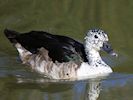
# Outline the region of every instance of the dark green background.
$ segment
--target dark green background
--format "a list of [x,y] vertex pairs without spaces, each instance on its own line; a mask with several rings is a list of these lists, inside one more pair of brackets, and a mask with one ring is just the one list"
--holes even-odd
[[0,46],[0,50],[10,54],[14,54],[15,49],[11,47],[11,46],[7,40],[3,35],[3,30],[6,28],[13,29],[20,32],[26,32],[32,30],[42,30],[57,34],[59,34],[69,36],[75,38],[75,39],[83,41],[83,37],[84,37],[87,30],[93,28],[100,28],[104,30],[108,33],[111,43],[116,51],[120,54],[125,57],[126,55],[126,60],[119,66],[122,66],[121,69],[126,69],[127,72],[131,72],[132,73],[133,71],[127,69],[133,69],[133,58],[132,60],[133,54],[133,32],[133,1],[131,0],[77,0],[4,0],[0,0],[0,40],[1,38]]
[[[113,60],[115,63],[113,69],[115,72],[124,73],[128,73],[133,74],[133,0],[0,0],[0,58],[0,75],[2,79],[0,77],[0,95],[2,100],[17,100],[18,98],[24,100],[31,100],[35,100],[48,96],[53,100],[54,97],[57,97],[56,94],[53,95],[49,92],[51,88],[45,88],[45,86],[31,84],[26,85],[10,84],[16,82],[11,78],[4,74],[11,73],[18,73],[26,75],[31,72],[25,68],[20,63],[16,61],[17,52],[16,51],[5,37],[2,31],[6,28],[12,29],[21,32],[27,32],[33,30],[41,30],[53,33],[54,34],[59,34],[68,36],[73,38],[82,42],[86,32],[92,28],[100,28],[104,30],[108,33],[110,41],[112,45],[115,50],[119,55],[119,57]],[[116,83],[115,88],[110,88],[104,91],[101,96],[99,100],[116,100],[131,100],[128,98],[132,98],[132,88],[131,81],[122,87],[117,84]],[[62,90],[61,94],[67,98],[62,100],[69,100],[73,94],[72,90]],[[62,87],[59,85],[53,85],[56,87],[52,90],[63,89],[63,87],[69,87],[69,85],[63,85]],[[46,92],[47,89],[48,93],[44,96],[42,91],[43,86]],[[108,96],[104,96],[104,92],[106,95]],[[122,82],[118,80],[120,83]],[[126,81],[125,79],[122,80]],[[83,96],[85,95],[80,94]]]

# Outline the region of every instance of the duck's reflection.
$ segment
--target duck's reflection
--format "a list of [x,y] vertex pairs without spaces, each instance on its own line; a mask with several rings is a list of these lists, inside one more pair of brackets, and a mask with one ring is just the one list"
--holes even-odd
[[89,88],[87,93],[88,93],[86,97],[86,100],[97,100],[97,99],[99,96],[101,88],[101,82],[99,81],[93,81],[89,83]]
[[[97,100],[98,96],[99,97],[101,85],[101,79],[97,78],[99,79],[96,78],[92,80],[92,79],[76,81],[71,81],[61,80],[61,81],[45,79],[42,78],[38,79],[33,79],[17,78],[16,82],[13,81],[13,82],[8,81],[4,86],[6,86],[2,89],[6,88],[6,94],[7,92],[9,97],[15,100],[19,99],[23,99],[20,97],[24,97],[26,99],[33,100],[35,98],[39,98],[41,100]],[[15,93],[16,97],[12,95]],[[12,92],[9,91],[13,90],[12,91]],[[4,95],[6,95],[5,93]]]

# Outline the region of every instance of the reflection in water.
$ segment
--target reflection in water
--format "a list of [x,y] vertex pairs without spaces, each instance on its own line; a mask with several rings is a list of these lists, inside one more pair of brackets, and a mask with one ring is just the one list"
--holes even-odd
[[101,86],[100,81],[92,81],[94,82],[90,82],[89,85],[89,89],[87,97],[87,100],[97,100],[98,96],[99,97]]
[[8,98],[12,98],[13,100],[17,100],[22,99],[23,96],[26,99],[33,100],[38,97],[41,100],[97,100],[98,96],[99,98],[100,90],[100,85],[101,81],[98,79],[94,80],[70,81],[62,81],[64,80],[59,81],[55,80],[43,79],[42,78],[35,80],[37,79],[30,79],[18,78],[10,77],[10,81],[8,77],[7,81],[4,84],[3,90],[0,91],[6,91],[0,96],[4,97],[4,100],[8,99],[7,98],[6,96],[8,95]]
[[[99,89],[98,85],[100,82],[98,79],[77,81],[59,80],[55,80],[43,79],[45,78],[32,73],[25,70],[23,70],[23,67],[20,65],[14,65],[14,63],[9,62],[7,58],[5,58],[8,63],[4,62],[3,57],[1,61],[2,62],[3,62],[0,67],[0,97],[4,100],[12,99],[15,100],[26,99],[31,100],[35,100],[35,98],[39,99],[40,100],[96,100],[96,99],[98,96],[100,91],[97,89]],[[12,60],[15,61],[15,58]],[[5,64],[10,64],[10,66],[8,65]],[[22,69],[20,69],[21,67]]]
[[16,64],[15,59],[17,58],[12,58],[13,60],[9,59],[4,56],[4,58],[0,56],[0,99],[5,100],[98,100],[112,100],[114,99],[121,100],[121,98],[127,98],[122,100],[133,100],[130,98],[133,98],[132,94],[132,90],[133,84],[132,86],[133,79],[133,75],[127,74],[113,73],[107,77],[92,78],[84,80],[70,80],[72,81],[66,80],[52,80],[46,79],[43,77],[35,73],[28,70],[24,66],[20,64]]
[[[117,100],[121,100],[122,97],[128,98],[124,100],[132,100],[132,93],[132,84],[129,83],[132,83],[133,76],[132,75],[124,74],[114,73],[107,77],[92,78],[84,80],[70,80],[72,81],[66,80],[52,80],[46,79],[43,77],[35,73],[28,70],[24,66],[20,64],[16,64],[15,59],[17,58],[12,58],[12,60],[3,56],[4,57],[0,57],[0,99],[5,100],[31,100],[98,100],[114,100],[111,98],[117,98]],[[122,90],[123,95],[119,96],[119,94]],[[128,83],[127,83],[130,79],[131,81],[132,82]]]
[[[38,77],[39,78],[31,77],[30,78],[24,77],[19,77],[9,76],[5,78],[0,78],[0,96],[2,100],[6,100],[10,99],[15,100],[97,100],[99,97],[100,99],[98,100],[112,100],[111,97],[117,97],[119,93],[118,91],[122,89],[122,93],[126,94],[125,93],[124,91],[128,91],[126,93],[128,94],[127,98],[131,98],[132,96],[130,92],[132,86],[131,84],[127,84],[128,80],[133,78],[133,76],[130,77],[126,75],[123,76],[118,74],[113,74],[114,76],[111,75],[107,78],[104,77],[104,79],[100,77],[100,78],[91,79],[75,81],[61,80],[60,81],[56,80],[51,80]],[[124,83],[123,82],[119,80],[127,81],[125,85],[120,85]],[[122,97],[118,97],[117,100],[118,100]],[[124,99],[127,100],[131,100],[129,99]],[[102,87],[102,91],[101,89]],[[111,93],[110,91],[111,89]]]

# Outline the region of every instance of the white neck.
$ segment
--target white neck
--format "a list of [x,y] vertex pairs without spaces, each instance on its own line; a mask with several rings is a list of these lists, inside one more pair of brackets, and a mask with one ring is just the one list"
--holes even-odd
[[84,47],[85,45],[85,50],[88,61],[89,62],[83,62],[77,72],[77,76],[79,77],[83,77],[90,76],[90,77],[94,75],[94,76],[98,76],[96,75],[100,76],[100,73],[102,75],[103,74],[107,74],[112,72],[112,69],[104,62],[100,56],[99,51],[94,49],[94,48],[91,47],[91,44],[85,43]]
[[102,59],[100,56],[99,51],[93,48],[89,42],[85,43],[85,48],[86,56],[88,60],[89,65],[92,66],[98,67],[100,65],[104,66],[108,66]]
[[87,60],[88,58],[88,62],[90,65],[94,65],[96,61],[97,62],[98,60],[102,61],[101,57],[100,56],[99,52],[93,49],[89,50],[90,49],[85,49]]

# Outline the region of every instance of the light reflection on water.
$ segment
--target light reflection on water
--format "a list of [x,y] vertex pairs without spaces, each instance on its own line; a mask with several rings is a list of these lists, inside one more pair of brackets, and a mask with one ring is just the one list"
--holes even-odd
[[[31,71],[23,65],[16,61],[16,57],[13,57],[9,58],[5,56],[4,56],[0,58],[0,95],[2,99],[3,100],[11,99],[16,100],[25,99],[32,100],[36,99],[43,100],[97,100],[98,97],[98,100],[112,100],[113,98],[117,98],[117,100],[118,100],[126,96],[128,99],[126,100],[131,100],[132,96],[133,97],[130,93],[133,86],[131,83],[133,82],[133,76],[132,74],[114,73],[113,73],[106,77],[93,78],[81,80],[53,80],[47,79],[40,75]],[[123,95],[119,97],[118,96],[119,93],[123,94],[124,91],[126,91],[125,95]],[[115,94],[111,93],[114,92]]]
[[[10,98],[15,99],[13,100],[22,99],[22,97],[25,97],[25,99],[30,98],[29,100],[33,100],[36,96],[40,98],[40,100],[50,100],[50,98],[54,98],[51,100],[98,100],[95,98],[98,98],[101,91],[101,93],[106,91],[107,90],[109,91],[110,88],[118,88],[116,87],[126,88],[123,86],[129,85],[129,87],[133,85],[127,82],[131,81],[132,83],[131,79],[133,79],[133,75],[122,74],[116,73],[112,73],[111,75],[106,78],[104,77],[103,79],[99,78],[82,80],[76,81],[68,81],[64,80],[59,81],[55,80],[51,80],[40,77],[32,77],[32,76],[29,78],[22,76],[23,77],[19,76],[13,77],[15,76],[9,76],[5,78],[1,78],[2,84],[4,81],[4,88],[3,86],[0,90],[2,91],[1,93],[6,90],[6,94],[3,94],[2,97],[5,96],[5,97],[8,96],[8,93],[17,95],[17,97],[11,96],[10,94]],[[10,93],[10,90],[12,90],[12,93]],[[103,100],[101,97],[100,100]],[[118,90],[116,89],[116,91],[120,91]],[[106,94],[104,95],[109,95],[107,94]],[[110,99],[109,99],[107,100],[112,100]],[[25,93],[26,91],[26,95]],[[128,97],[130,98],[132,97]],[[119,97],[118,99],[120,99]],[[6,100],[5,98],[4,100]],[[127,99],[129,100],[131,99]]]

